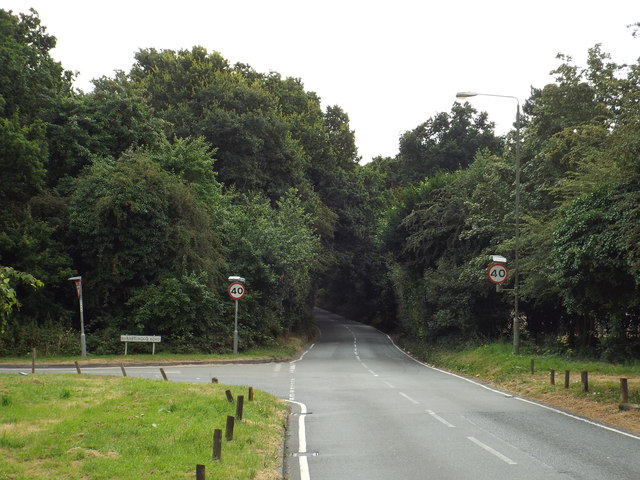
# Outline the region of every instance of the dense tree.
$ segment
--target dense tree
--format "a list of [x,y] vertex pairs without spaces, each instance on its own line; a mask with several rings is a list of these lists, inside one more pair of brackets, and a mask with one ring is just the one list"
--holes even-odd
[[[77,328],[76,305],[67,278],[80,272],[85,277],[89,336],[93,352],[116,349],[118,332],[165,334],[167,346],[180,351],[229,349],[232,302],[226,297],[226,276],[237,273],[248,279],[240,322],[241,348],[266,343],[293,329],[307,329],[314,302],[418,340],[441,342],[510,336],[513,310],[512,281],[499,293],[485,278],[490,253],[514,259],[514,134],[496,138],[487,114],[458,103],[400,136],[398,155],[361,166],[348,114],[338,106],[322,108],[319,95],[305,90],[302,80],[257,72],[246,64],[231,65],[221,54],[199,47],[178,51],[148,49],[138,52],[133,70],[95,80],[92,93],[72,91],[72,76],[49,56],[55,44],[35,12],[17,16],[0,9],[0,264],[0,280],[12,312],[0,352],[26,346],[58,344],[61,351],[69,351],[69,329]],[[613,361],[640,356],[640,136],[640,64],[618,65],[596,44],[582,68],[560,54],[554,82],[533,90],[523,106],[519,291],[523,339],[550,349],[600,354]],[[43,280],[43,289],[7,282],[7,271]],[[12,308],[17,297],[23,305],[19,312]]]
[[178,137],[203,136],[217,151],[217,171],[222,182],[243,192],[264,191],[273,199],[281,195],[291,186],[302,187],[307,160],[297,142],[293,139],[286,120],[280,112],[277,98],[264,86],[265,78],[244,65],[232,68],[218,52],[210,53],[199,46],[191,50],[171,51],[142,50],[136,54],[136,62],[130,74],[132,81],[144,88],[156,113],[169,123],[169,133]]
[[455,103],[450,114],[441,112],[412,130],[404,133],[399,140],[400,154],[394,159],[380,159],[373,161],[380,164],[379,168],[386,173],[388,186],[402,186],[420,181],[441,171],[452,171],[468,167],[477,150],[487,149],[492,152],[498,152],[501,146],[500,139],[495,136],[493,130],[494,124],[489,121],[486,113],[478,113],[468,102],[463,105]]
[[209,282],[220,281],[223,265],[219,251],[220,247],[210,227],[210,218],[204,205],[196,199],[190,187],[165,171],[145,154],[124,155],[119,161],[105,160],[96,161],[78,180],[70,206],[70,227],[79,248],[80,269],[88,277],[88,288],[93,289],[96,306],[116,309],[130,297],[131,289],[141,287],[162,277],[167,271],[182,274],[204,271],[211,275]]

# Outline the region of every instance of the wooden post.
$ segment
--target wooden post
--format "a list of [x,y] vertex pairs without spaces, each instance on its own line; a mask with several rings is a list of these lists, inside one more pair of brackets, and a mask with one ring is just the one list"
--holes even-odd
[[81,374],[81,371],[78,361],[75,361],[75,366],[78,374]]
[[555,371],[556,370],[552,369],[550,371],[550,381],[551,385],[555,385]]
[[249,401],[253,401],[254,399],[254,391],[253,387],[249,387],[248,394],[248,399]]
[[203,465],[198,464],[197,466],[196,464],[196,480],[205,480],[205,466]]
[[222,429],[215,429],[213,439],[213,449],[212,460],[221,460],[221,456],[222,434]]
[[530,369],[531,375],[534,375],[535,371],[535,359],[532,358],[530,362]]
[[628,385],[628,379],[626,378],[620,378],[621,403],[628,403],[629,398]]
[[123,376],[123,377],[127,377],[127,374],[125,368],[123,364],[120,365]]
[[236,418],[238,421],[242,421],[243,417],[243,410],[244,396],[240,394],[237,398],[236,411]]
[[212,383],[213,383],[217,384],[218,382],[218,378],[214,377],[212,379]]
[[587,392],[589,391],[588,386],[588,371],[582,371],[581,374],[582,388],[583,392]]
[[233,396],[230,390],[226,390],[225,392],[227,399],[230,403],[233,403],[234,399],[233,400]]
[[35,372],[36,354],[36,348],[32,348],[32,374],[36,373]]
[[565,379],[564,388],[568,389],[570,386],[570,370],[566,370],[565,373]]
[[227,441],[232,441],[233,439],[234,430],[235,418],[232,416],[227,416],[226,426],[225,431],[225,437]]
[[168,378],[163,368],[160,368],[160,371],[164,380],[167,381],[168,381]]

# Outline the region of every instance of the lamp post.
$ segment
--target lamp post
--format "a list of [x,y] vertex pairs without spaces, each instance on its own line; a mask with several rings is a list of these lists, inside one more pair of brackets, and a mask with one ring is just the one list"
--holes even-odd
[[82,358],[86,360],[86,338],[84,328],[83,306],[82,283],[82,276],[76,276],[68,279],[69,281],[73,281],[76,287],[76,290],[79,303],[80,320],[81,332],[81,350]]
[[516,120],[515,124],[516,128],[516,136],[515,140],[516,144],[515,175],[515,244],[514,267],[515,271],[514,282],[514,309],[513,332],[513,354],[519,355],[520,340],[519,303],[519,245],[520,241],[519,234],[520,208],[520,169],[521,157],[520,148],[521,144],[520,131],[520,103],[518,98],[514,96],[492,94],[471,92],[458,92],[455,98],[464,99],[477,96],[485,96],[514,99],[517,103]]

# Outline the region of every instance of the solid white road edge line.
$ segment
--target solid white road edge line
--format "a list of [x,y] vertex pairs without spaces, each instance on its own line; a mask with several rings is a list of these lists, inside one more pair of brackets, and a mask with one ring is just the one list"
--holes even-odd
[[545,409],[552,411],[583,422],[603,429],[609,431],[638,440],[640,440],[640,436],[636,435],[590,420],[555,408],[529,400],[519,397],[515,397],[515,399],[520,401],[526,403],[538,406]]
[[[307,412],[307,408],[305,404],[298,402],[289,400],[288,402],[299,406],[301,411],[298,420],[298,449],[300,454],[306,453],[307,446],[306,445],[306,438],[305,417]],[[300,480],[310,480],[310,477],[308,465],[308,460],[306,455],[298,455],[300,475]]]
[[513,398],[520,401],[549,410],[556,413],[591,425],[605,430],[638,440],[640,440],[640,436],[587,419],[540,403],[512,395],[489,387],[473,380],[457,374],[443,370],[418,360],[413,357],[396,345],[389,335],[385,334],[393,346],[413,361],[427,368],[455,377],[483,388],[492,392],[508,398]]
[[315,346],[315,343],[314,343],[310,345],[309,348],[302,353],[299,358],[290,362],[292,364],[294,364],[302,360],[307,353]]

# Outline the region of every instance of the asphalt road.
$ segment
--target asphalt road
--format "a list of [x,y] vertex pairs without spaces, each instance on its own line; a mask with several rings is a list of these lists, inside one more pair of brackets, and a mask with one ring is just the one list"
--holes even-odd
[[[597,480],[640,480],[640,437],[561,412],[424,365],[410,358],[393,345],[387,336],[375,329],[317,309],[316,322],[320,332],[317,342],[295,362],[251,365],[179,366],[163,368],[171,381],[210,382],[213,376],[230,385],[249,385],[269,392],[291,402],[293,411],[288,449],[288,476],[293,480],[325,480],[358,479],[377,480],[414,479],[461,480],[506,479],[513,480],[567,479]],[[161,379],[158,367],[127,367],[127,375]],[[91,369],[96,374],[120,374],[120,368]]]

